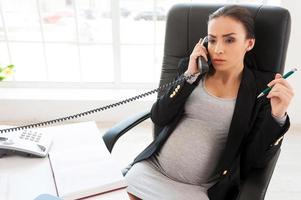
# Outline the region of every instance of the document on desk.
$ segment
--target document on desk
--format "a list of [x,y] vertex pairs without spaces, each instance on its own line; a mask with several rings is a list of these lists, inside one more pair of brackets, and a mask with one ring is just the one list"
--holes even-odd
[[53,145],[49,155],[52,167],[58,195],[64,199],[76,199],[98,194],[126,187],[125,180],[121,172],[122,168],[117,161],[113,160],[104,143],[95,123],[91,122],[84,123],[80,123],[81,127],[78,124],[61,126],[61,129],[54,130],[56,132]]

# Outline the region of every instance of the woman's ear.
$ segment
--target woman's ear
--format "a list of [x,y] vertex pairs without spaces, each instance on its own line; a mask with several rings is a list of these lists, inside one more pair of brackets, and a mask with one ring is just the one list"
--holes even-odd
[[248,51],[252,50],[255,44],[255,39],[253,38],[249,39],[246,40],[248,40],[248,44],[246,50],[247,51]]

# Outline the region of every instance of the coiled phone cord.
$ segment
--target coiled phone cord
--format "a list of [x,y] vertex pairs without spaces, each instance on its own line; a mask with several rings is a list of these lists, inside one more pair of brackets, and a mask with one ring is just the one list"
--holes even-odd
[[104,111],[108,109],[122,105],[138,99],[143,98],[154,93],[167,88],[173,85],[180,83],[189,79],[193,77],[193,75],[189,75],[191,76],[181,76],[180,78],[173,81],[165,84],[157,88],[152,90],[133,97],[111,104],[91,110],[84,112],[65,117],[55,119],[37,123],[30,124],[22,126],[14,127],[0,130],[0,133],[4,133],[18,131],[28,129],[36,128],[50,125],[63,122],[65,121],[74,119],[86,116],[86,115],[90,115],[99,112]]

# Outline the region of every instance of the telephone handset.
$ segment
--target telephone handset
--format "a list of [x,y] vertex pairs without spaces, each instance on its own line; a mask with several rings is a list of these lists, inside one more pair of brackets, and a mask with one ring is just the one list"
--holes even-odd
[[[27,130],[30,129],[50,125],[77,118],[92,114],[99,112],[134,101],[138,99],[155,93],[170,87],[170,86],[175,85],[192,78],[193,74],[189,76],[182,76],[178,79],[171,82],[163,85],[158,88],[152,90],[136,96],[111,104],[91,110],[73,115],[42,122],[21,126],[3,129],[0,130],[0,158],[1,156],[1,152],[5,154],[8,151],[24,152],[24,153],[41,157],[45,157],[47,154],[51,145],[52,138],[48,134],[38,133],[31,130]],[[211,63],[208,58],[208,64],[203,57],[198,57],[198,64],[201,75],[209,71],[209,67]],[[208,40],[207,36],[202,40],[202,44],[207,47]],[[8,133],[12,131],[14,133]]]
[[[211,64],[211,60],[210,59],[209,54],[207,54],[208,62],[206,62],[205,58],[201,57],[203,56],[198,57],[197,61],[199,70],[201,74],[207,73],[209,70]],[[201,41],[201,45],[202,45],[208,49],[208,36],[207,36]]]

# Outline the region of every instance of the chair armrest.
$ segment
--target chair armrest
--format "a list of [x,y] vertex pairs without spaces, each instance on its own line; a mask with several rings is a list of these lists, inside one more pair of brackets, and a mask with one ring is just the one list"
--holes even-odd
[[150,116],[150,110],[147,110],[134,115],[127,119],[123,120],[122,121],[118,123],[110,129],[103,135],[103,139],[106,146],[109,151],[110,152],[111,152],[115,144],[119,138],[120,137],[132,128],[134,127],[143,121],[149,118]]
[[264,200],[267,189],[270,181],[279,156],[281,150],[279,149],[276,153],[272,159],[265,168],[258,169],[254,169],[249,175],[243,183],[240,192],[238,199],[239,200]]

